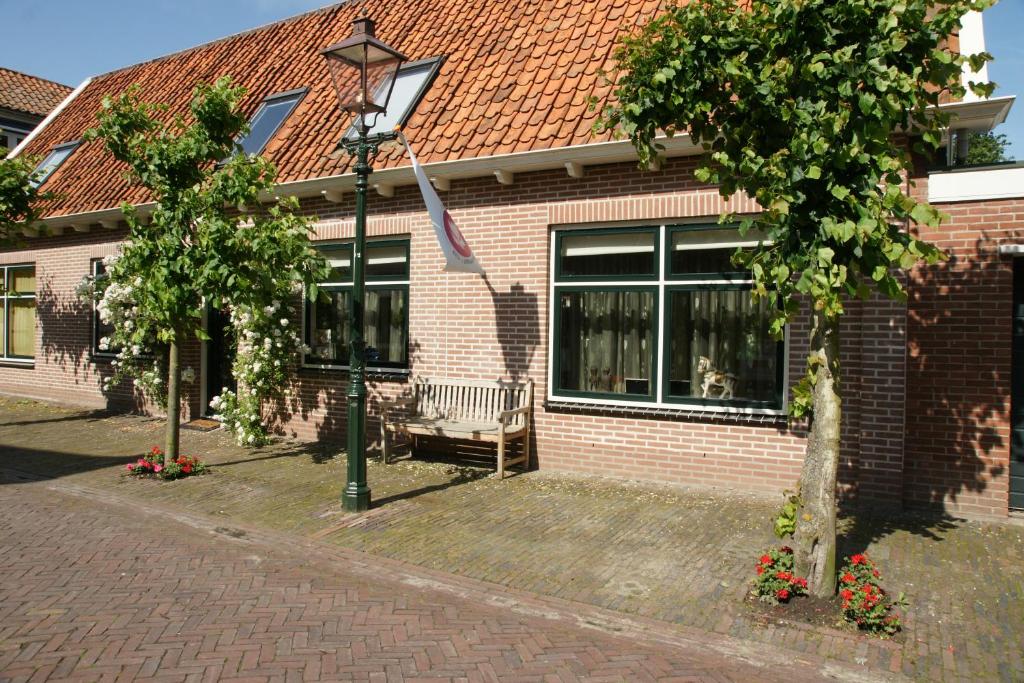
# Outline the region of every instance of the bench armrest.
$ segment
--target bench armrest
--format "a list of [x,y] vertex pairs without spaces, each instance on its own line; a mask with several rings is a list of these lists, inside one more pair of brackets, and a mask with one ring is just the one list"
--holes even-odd
[[507,425],[514,416],[518,414],[528,415],[531,408],[530,405],[515,409],[503,411],[499,414],[498,419],[502,424]]

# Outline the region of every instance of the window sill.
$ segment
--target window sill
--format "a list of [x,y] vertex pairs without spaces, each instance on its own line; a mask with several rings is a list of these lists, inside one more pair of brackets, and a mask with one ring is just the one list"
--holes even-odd
[[16,367],[23,368],[35,368],[35,360],[33,359],[0,358],[0,366]]
[[784,410],[756,409],[732,409],[725,407],[718,408],[714,407],[656,404],[647,406],[638,404],[630,405],[596,401],[575,401],[557,397],[551,397],[544,402],[545,411],[560,413],[595,414],[664,420],[671,420],[713,422],[770,426],[786,426],[788,417]]
[[[365,371],[366,375],[375,379],[384,380],[406,380],[411,374],[411,370],[406,368],[390,368],[368,367]],[[304,364],[299,368],[303,374],[334,374],[339,373],[349,374],[349,366]]]

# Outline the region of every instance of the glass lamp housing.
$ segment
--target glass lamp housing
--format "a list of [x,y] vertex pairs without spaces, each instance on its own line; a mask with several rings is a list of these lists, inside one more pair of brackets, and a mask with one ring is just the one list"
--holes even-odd
[[404,55],[375,37],[375,26],[372,18],[362,17],[353,21],[353,31],[350,37],[321,51],[326,60],[338,98],[340,108],[357,116],[355,126],[365,131],[373,127],[378,115],[386,111],[399,70],[406,59]]

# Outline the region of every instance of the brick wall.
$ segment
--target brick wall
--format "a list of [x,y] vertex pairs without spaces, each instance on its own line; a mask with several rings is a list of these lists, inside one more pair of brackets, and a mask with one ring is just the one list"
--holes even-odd
[[[442,273],[443,260],[416,187],[397,187],[393,199],[370,195],[370,236],[404,235],[411,238],[410,354],[414,374],[478,378],[532,378],[537,384],[533,439],[537,462],[542,468],[631,478],[777,492],[795,484],[802,460],[806,432],[777,420],[762,424],[705,414],[650,418],[624,411],[546,407],[550,232],[557,225],[658,222],[698,217],[714,220],[724,206],[714,191],[693,179],[693,159],[675,159],[658,172],[640,173],[632,163],[587,168],[584,179],[569,178],[562,170],[517,175],[511,187],[490,179],[455,180],[442,196],[487,271],[486,282],[474,275]],[[852,303],[843,325],[844,446],[840,474],[843,493],[878,502],[950,500],[963,512],[1005,515],[1007,447],[1007,439],[1010,264],[993,257],[1003,271],[998,288],[985,282],[964,290],[956,311],[942,303],[949,291],[915,279],[910,310],[902,303],[874,300]],[[40,303],[39,357],[34,370],[0,367],[0,391],[71,401],[88,405],[129,405],[132,397],[125,387],[107,397],[97,389],[107,365],[89,358],[90,329],[87,312],[68,303],[91,258],[111,253],[119,236],[96,229],[91,234],[33,240],[30,252],[0,254],[7,261],[34,260],[59,304]],[[290,399],[280,409],[279,431],[302,439],[344,440],[347,374],[339,371],[302,369],[297,372]],[[925,319],[930,315],[955,324],[967,339],[967,327],[998,314],[1005,323],[975,343],[995,346],[975,355],[977,367],[952,374],[963,383],[952,387],[950,371],[967,363],[946,329]],[[303,209],[320,217],[319,239],[340,239],[352,235],[352,194],[336,205],[323,199],[306,201]],[[409,391],[407,378],[371,375],[368,435],[376,443],[378,399]],[[1002,402],[975,440],[992,453],[976,457],[974,447],[962,440],[968,420],[1000,396]],[[789,377],[801,376],[807,348],[807,323],[800,320],[790,331]],[[975,238],[946,231],[936,237],[964,250],[966,263]],[[992,361],[998,361],[1004,389],[991,392]],[[965,282],[950,265],[929,276]],[[739,211],[756,210],[748,199],[735,199],[729,208]],[[188,392],[192,413],[199,408],[198,384]],[[191,346],[187,363],[199,368],[199,346]],[[952,417],[944,413],[958,400],[966,412]]]
[[[1006,516],[1008,503],[1013,275],[1012,257],[999,255],[999,244],[1024,241],[1024,198],[935,204],[952,219],[938,229],[923,230],[921,236],[942,248],[949,256],[948,262],[915,270],[911,281],[908,322],[908,365],[905,500],[914,506],[940,506],[965,514]],[[927,180],[918,180],[917,193],[927,195]]]

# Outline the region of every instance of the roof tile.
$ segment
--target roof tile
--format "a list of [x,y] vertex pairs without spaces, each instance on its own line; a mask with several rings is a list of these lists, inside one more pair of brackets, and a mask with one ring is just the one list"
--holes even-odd
[[44,117],[50,113],[72,91],[71,87],[9,69],[0,67],[0,107],[23,113]]

